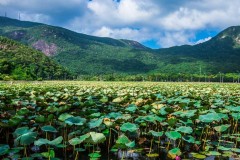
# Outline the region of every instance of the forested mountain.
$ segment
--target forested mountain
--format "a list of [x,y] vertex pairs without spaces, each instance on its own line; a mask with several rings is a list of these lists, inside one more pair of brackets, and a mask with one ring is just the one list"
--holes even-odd
[[0,17],[0,35],[5,36],[18,41],[31,47],[41,51],[49,57],[78,75],[113,75],[134,75],[139,74],[143,75],[164,74],[168,76],[185,75],[209,75],[221,73],[233,73],[237,74],[240,70],[240,27],[238,26],[228,28],[210,40],[206,42],[192,46],[188,45],[179,46],[168,48],[154,50],[148,48],[137,42],[129,40],[120,40],[109,38],[96,37],[78,33],[63,28],[37,23],[21,21],[4,17]]
[[71,78],[69,72],[61,66],[57,64],[52,60],[51,59],[40,52],[14,41],[7,38],[3,37],[0,36],[0,79],[7,80],[13,79],[18,80],[29,80],[54,79],[58,79]]

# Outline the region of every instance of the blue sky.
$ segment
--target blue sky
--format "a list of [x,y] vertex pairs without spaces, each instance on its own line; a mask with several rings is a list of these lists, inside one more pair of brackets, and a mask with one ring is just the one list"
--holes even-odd
[[162,48],[187,44],[191,45],[203,42],[210,39],[218,33],[227,27],[240,24],[240,0],[232,0],[228,1],[224,0],[90,0],[20,0],[0,0],[0,13],[2,16],[6,12],[9,17],[14,18],[18,18],[19,12],[21,16],[21,20],[40,22],[63,27],[82,33],[96,36],[135,40],[151,48]]

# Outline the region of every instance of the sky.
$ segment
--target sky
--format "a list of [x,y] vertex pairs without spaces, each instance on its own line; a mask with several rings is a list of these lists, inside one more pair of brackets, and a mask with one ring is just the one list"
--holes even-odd
[[134,40],[139,42],[151,48],[163,48],[188,44],[192,45],[204,42],[210,39],[224,29],[231,26],[240,25],[240,0],[154,0],[0,0],[0,15],[4,16],[6,12],[8,17],[17,19],[20,12],[20,19],[22,20],[38,22],[63,27],[77,32],[95,36]]

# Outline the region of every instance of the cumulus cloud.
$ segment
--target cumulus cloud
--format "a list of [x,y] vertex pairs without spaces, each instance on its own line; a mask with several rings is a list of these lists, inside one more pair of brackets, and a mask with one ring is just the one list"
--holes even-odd
[[182,45],[187,44],[191,44],[193,43],[189,40],[192,39],[194,36],[194,34],[190,33],[182,32],[184,31],[181,31],[177,32],[168,32],[164,33],[164,34],[160,39],[158,42],[159,46],[166,48],[167,47]]
[[152,38],[151,35],[147,29],[142,29],[138,30],[138,29],[125,28],[117,29],[112,29],[104,26],[104,27],[101,28],[93,33],[95,36],[104,37],[110,37],[118,39],[126,39],[140,41],[145,41]]
[[240,9],[240,0],[234,0],[229,1],[221,0],[191,0],[134,0],[70,0],[66,1],[62,0],[21,0],[20,4],[18,0],[0,0],[0,9],[2,16],[6,10],[11,18],[17,18],[18,13],[21,13],[21,18],[24,20],[43,22],[55,25],[59,25],[78,32],[92,35],[109,37],[121,39],[130,39],[142,42],[153,40],[157,42],[160,47],[169,47],[174,45],[193,44],[202,42],[210,37],[215,35],[206,35],[206,38],[200,38],[193,34],[201,30],[212,30],[219,31],[227,27],[234,25],[239,25]]
[[212,37],[206,37],[208,38],[201,39],[195,42],[195,44],[198,44],[203,43],[210,40]]

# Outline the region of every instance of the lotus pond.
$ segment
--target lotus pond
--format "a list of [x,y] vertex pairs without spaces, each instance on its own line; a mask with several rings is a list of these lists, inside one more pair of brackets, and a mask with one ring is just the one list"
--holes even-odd
[[173,159],[205,159],[208,157],[212,157],[223,160],[231,158],[239,159],[240,149],[240,134],[238,125],[240,120],[240,84],[223,84],[211,83],[207,84],[199,83],[152,83],[142,82],[138,83],[126,82],[24,82],[5,83],[0,82],[0,159],[5,160],[30,159],[49,159],[53,160],[64,159],[78,160],[89,159],[93,160],[104,159],[140,159],[151,160],[158,159],[162,160]]

